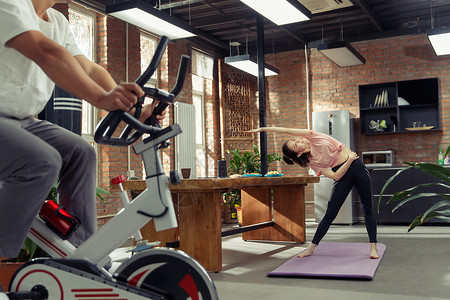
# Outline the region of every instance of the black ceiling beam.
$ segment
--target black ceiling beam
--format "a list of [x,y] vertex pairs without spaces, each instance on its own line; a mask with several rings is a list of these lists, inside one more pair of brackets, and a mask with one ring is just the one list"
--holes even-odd
[[[244,14],[237,14],[221,16],[217,16],[203,17],[192,21],[192,26],[196,27],[197,28],[203,28],[214,27],[218,25],[224,25],[241,22],[248,21],[249,18],[254,18],[254,14],[250,14],[246,13]],[[212,23],[211,20],[215,20]]]
[[364,0],[354,0],[360,7],[363,11],[369,18],[377,29],[382,32],[383,31],[383,27],[381,23],[376,16],[375,16],[370,8]]
[[[228,50],[230,48],[227,44],[220,40],[198,29],[193,27],[193,32],[196,34],[198,38],[203,40],[204,41],[217,48],[224,50]],[[82,5],[88,6],[92,9],[95,9],[97,12],[102,13],[106,15],[105,8],[105,6],[103,6],[96,4],[96,1],[86,0],[75,0],[74,2],[78,3]],[[176,19],[176,16],[172,16],[175,17]]]
[[180,1],[174,1],[167,4],[162,4],[158,7],[162,10],[164,10],[169,9],[186,5],[193,4],[199,2],[204,2],[204,0],[182,0]]
[[279,28],[292,37],[298,41],[302,43],[306,43],[306,40],[304,36],[300,34],[294,33],[292,29],[291,29],[289,25],[286,25],[282,26],[278,26]]
[[218,39],[209,34],[197,29],[195,29],[194,32],[199,38],[205,41],[222,49],[227,50],[229,49],[229,45]]

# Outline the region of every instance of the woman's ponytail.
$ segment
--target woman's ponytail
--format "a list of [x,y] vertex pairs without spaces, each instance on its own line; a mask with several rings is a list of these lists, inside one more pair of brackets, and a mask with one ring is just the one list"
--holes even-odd
[[289,165],[293,165],[294,163],[294,161],[287,157],[288,156],[283,155],[283,159],[285,163]]

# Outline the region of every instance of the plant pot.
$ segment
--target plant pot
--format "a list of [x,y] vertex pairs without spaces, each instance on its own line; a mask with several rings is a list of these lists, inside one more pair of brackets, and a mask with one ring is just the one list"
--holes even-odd
[[229,204],[224,204],[226,205],[222,205],[222,222],[225,224],[233,224],[237,223],[237,219],[236,214],[237,216],[236,210]]
[[181,168],[181,171],[183,179],[189,179],[190,177],[191,172],[191,168]]
[[9,287],[9,283],[16,270],[24,264],[24,262],[1,262],[0,265],[0,284],[5,291],[8,292]]
[[236,209],[236,213],[238,222],[241,227],[242,225],[242,208],[241,206],[237,206]]

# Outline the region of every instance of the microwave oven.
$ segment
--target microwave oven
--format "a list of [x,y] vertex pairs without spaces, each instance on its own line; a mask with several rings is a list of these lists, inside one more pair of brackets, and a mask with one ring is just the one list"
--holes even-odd
[[362,152],[362,159],[366,167],[389,167],[393,166],[394,158],[394,154],[392,150],[388,150],[384,151],[372,151]]

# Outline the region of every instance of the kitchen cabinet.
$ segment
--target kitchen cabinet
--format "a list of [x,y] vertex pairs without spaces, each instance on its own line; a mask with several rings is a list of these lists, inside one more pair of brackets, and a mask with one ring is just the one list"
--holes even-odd
[[365,85],[359,85],[360,124],[362,134],[382,134],[400,132],[413,132],[430,130],[433,131],[441,129],[440,118],[439,83],[438,78],[422,79]]
[[[415,169],[409,169],[405,171],[392,182],[385,191],[380,204],[379,211],[377,211],[379,196],[383,186],[388,179],[403,168],[397,168],[375,168],[370,170],[372,183],[373,195],[373,208],[375,213],[375,217],[378,223],[403,224],[408,224],[418,216],[422,214],[434,204],[442,200],[440,197],[425,197],[416,199],[402,206],[394,212],[391,211],[398,203],[385,204],[394,193],[417,185],[421,183],[430,183],[440,181],[437,177],[427,174]],[[420,188],[420,192],[439,192],[444,193],[449,192],[445,188],[438,186]],[[444,221],[437,219],[432,219],[428,222],[435,223],[441,223]]]

